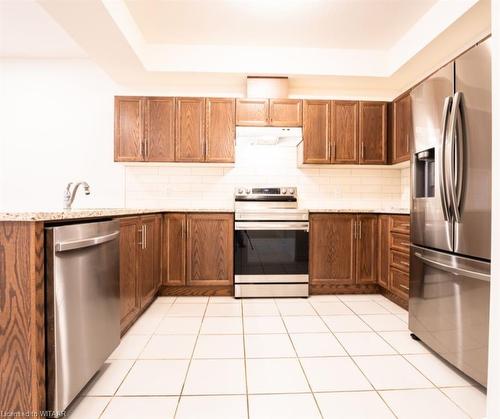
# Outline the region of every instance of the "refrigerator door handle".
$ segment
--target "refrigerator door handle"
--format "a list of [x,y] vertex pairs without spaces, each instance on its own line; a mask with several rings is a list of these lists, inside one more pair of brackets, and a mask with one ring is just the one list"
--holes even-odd
[[454,218],[457,222],[460,222],[460,203],[462,195],[463,185],[463,162],[464,140],[462,120],[462,106],[463,92],[458,92],[454,95],[451,113],[451,123],[448,135],[450,137],[449,170],[449,186],[451,202],[451,206]]
[[434,260],[424,256],[418,252],[414,252],[415,256],[423,261],[430,266],[435,267],[433,268],[441,269],[456,275],[460,275],[465,276],[471,278],[478,279],[483,281],[490,282],[490,275],[462,268],[451,266],[447,264],[440,262]]
[[450,113],[450,108],[452,101],[452,97],[450,96],[445,98],[443,106],[442,116],[441,131],[441,158],[440,189],[440,193],[441,203],[443,214],[445,221],[450,221],[451,218],[450,213],[450,206],[448,202],[448,194],[446,184],[446,173],[445,168],[446,159],[445,155],[447,135],[448,118]]

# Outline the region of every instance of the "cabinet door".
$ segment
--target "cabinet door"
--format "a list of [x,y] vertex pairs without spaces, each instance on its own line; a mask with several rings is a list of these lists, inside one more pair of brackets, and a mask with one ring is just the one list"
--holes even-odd
[[359,108],[360,114],[359,126],[360,144],[360,164],[386,164],[386,155],[387,131],[386,127],[387,115],[387,104],[384,102],[360,102]]
[[310,214],[310,234],[309,261],[310,280],[311,284],[333,283],[338,284],[355,284],[356,272],[355,266],[356,252],[354,236],[356,221],[356,216],[348,214]]
[[146,100],[145,119],[145,130],[146,134],[145,151],[145,160],[153,162],[171,162],[175,160],[175,98],[169,98],[153,97]]
[[141,97],[115,97],[115,115],[114,138],[114,160],[118,162],[131,162],[144,160],[144,125],[143,121],[144,105],[145,100]]
[[233,281],[233,214],[207,214],[193,213],[187,215],[187,285],[201,286],[206,285],[232,285]]
[[141,241],[139,263],[139,278],[141,303],[141,307],[147,305],[155,296],[157,289],[160,262],[159,257],[159,247],[158,240],[160,232],[158,219],[158,215],[141,216]]
[[206,101],[206,162],[234,162],[235,140],[235,99],[207,98]]
[[394,102],[393,107],[392,147],[392,164],[410,160],[410,141],[411,119],[411,99],[409,93],[401,98]]
[[269,107],[269,99],[237,99],[236,104],[236,125],[241,126],[264,126],[268,125]]
[[163,216],[163,229],[162,250],[163,254],[162,261],[162,283],[165,285],[171,285],[184,286],[186,283],[186,215],[181,213],[170,213]]
[[120,219],[120,255],[119,259],[120,265],[120,292],[121,330],[126,329],[135,319],[139,312],[140,306],[139,290],[137,281],[138,275],[138,262],[140,217],[128,217]]
[[270,99],[269,108],[269,122],[271,126],[284,127],[298,127],[302,126],[302,100],[294,99]]
[[377,215],[371,215],[359,214],[357,223],[358,222],[356,270],[357,271],[356,280],[357,284],[377,283],[378,264],[378,219]]
[[358,149],[359,150],[358,134],[359,102],[355,101],[332,101],[332,133],[331,137],[332,147],[332,163],[357,164],[359,161]]
[[330,110],[331,102],[323,100],[303,100],[303,136],[304,152],[303,163],[321,163],[326,164],[330,163]]
[[390,216],[386,215],[379,215],[378,240],[378,251],[379,265],[378,284],[387,289],[388,289],[389,285],[388,283],[389,279],[389,269],[390,261],[389,263],[390,251]]
[[205,157],[205,98],[176,98],[176,134],[175,138],[176,148],[176,156],[175,160],[181,162],[199,162],[204,161]]

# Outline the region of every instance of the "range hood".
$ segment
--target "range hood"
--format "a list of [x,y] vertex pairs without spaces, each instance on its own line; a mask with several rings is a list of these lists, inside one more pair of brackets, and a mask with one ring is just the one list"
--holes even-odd
[[269,146],[292,147],[296,147],[302,140],[302,127],[236,127],[236,144],[240,146]]

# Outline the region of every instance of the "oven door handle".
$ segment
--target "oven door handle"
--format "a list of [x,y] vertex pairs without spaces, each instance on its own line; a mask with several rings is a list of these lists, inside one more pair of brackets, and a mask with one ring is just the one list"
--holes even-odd
[[263,230],[261,231],[270,230],[288,230],[309,231],[309,222],[235,222],[235,230]]

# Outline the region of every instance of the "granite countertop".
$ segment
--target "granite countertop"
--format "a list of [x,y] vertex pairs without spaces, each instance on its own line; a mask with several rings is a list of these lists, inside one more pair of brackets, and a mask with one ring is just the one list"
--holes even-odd
[[[0,212],[0,221],[50,221],[69,220],[93,218],[148,214],[170,212],[234,212],[233,208],[224,207],[226,208],[166,208],[144,209],[108,208],[96,209],[76,209],[68,211],[45,211],[23,212]],[[401,208],[377,209],[334,208],[300,208],[305,209],[312,213],[371,213],[394,214],[410,214],[409,209]]]
[[117,208],[103,208],[101,209],[77,209],[66,211],[44,211],[22,212],[0,212],[0,221],[50,221],[69,220],[106,217],[114,217],[132,215],[138,215],[159,213],[168,212],[234,212],[234,209],[228,208],[174,208],[170,209],[164,208],[147,209]]

